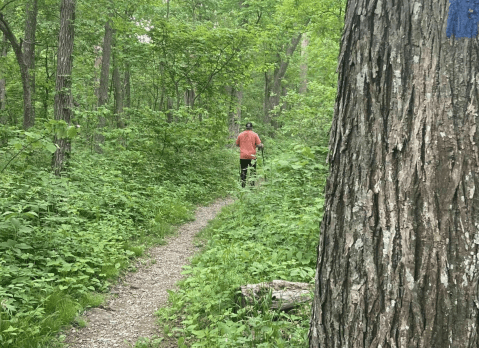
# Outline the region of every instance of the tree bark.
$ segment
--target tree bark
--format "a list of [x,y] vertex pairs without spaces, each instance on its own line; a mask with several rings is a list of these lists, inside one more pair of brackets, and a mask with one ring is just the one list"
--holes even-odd
[[[72,78],[71,78],[73,58],[74,27],[76,0],[62,0],[60,12],[60,27],[58,48],[57,61],[56,88],[56,92],[54,102],[54,114],[55,120],[63,120],[69,125],[72,113],[72,94],[71,90],[72,84]],[[58,148],[54,155],[53,164],[53,169],[56,175],[60,175],[65,163],[66,154],[70,151],[70,144],[67,138],[57,138],[55,140]]]
[[26,7],[25,36],[23,43],[23,52],[25,63],[28,68],[28,74],[31,97],[31,110],[29,114],[24,116],[23,125],[24,129],[27,129],[33,126],[35,121],[35,106],[34,102],[35,98],[35,45],[36,35],[37,19],[38,9],[37,0],[32,0],[31,2],[27,2]]
[[309,338],[311,347],[452,347],[456,348],[475,347],[479,345],[478,259],[479,237],[479,197],[477,188],[479,177],[479,134],[477,130],[478,111],[479,45],[476,38],[446,38],[446,31],[449,2],[434,0],[418,2],[398,1],[392,2],[349,0],[339,60],[338,91],[330,140],[330,173],[326,186],[325,211],[321,227],[321,238],[318,253],[315,293]]

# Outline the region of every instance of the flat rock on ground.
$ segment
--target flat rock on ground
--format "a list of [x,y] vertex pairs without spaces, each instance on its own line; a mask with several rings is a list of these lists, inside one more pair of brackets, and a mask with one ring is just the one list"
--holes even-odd
[[167,244],[149,249],[146,254],[150,257],[149,262],[138,262],[137,272],[127,274],[111,291],[110,299],[101,307],[88,310],[83,317],[87,322],[87,326],[83,328],[72,328],[67,332],[65,341],[68,348],[128,348],[133,346],[139,337],[146,337],[163,336],[156,323],[157,319],[154,314],[159,308],[166,305],[168,296],[167,290],[175,289],[175,285],[182,277],[181,272],[184,265],[188,264],[190,259],[198,249],[194,246],[193,239],[196,233],[205,228],[209,220],[213,219],[222,207],[233,201],[229,199],[222,199],[206,207],[201,207],[196,210],[195,220],[180,227],[176,235],[167,239]]

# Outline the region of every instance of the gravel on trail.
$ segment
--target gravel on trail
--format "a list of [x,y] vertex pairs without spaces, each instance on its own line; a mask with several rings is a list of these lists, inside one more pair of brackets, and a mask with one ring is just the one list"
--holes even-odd
[[208,221],[214,218],[221,208],[233,201],[229,199],[221,199],[206,207],[201,207],[196,210],[195,220],[179,227],[177,235],[167,238],[167,244],[149,249],[146,254],[151,258],[146,263],[138,262],[138,267],[136,272],[129,273],[121,279],[119,283],[111,289],[111,294],[108,301],[102,306],[88,310],[84,313],[83,317],[87,322],[87,326],[83,328],[72,328],[65,332],[66,337],[65,342],[69,348],[131,348],[140,337],[150,338],[162,335],[156,322],[158,318],[153,314],[160,308],[167,304],[168,295],[167,290],[175,289],[175,285],[182,277],[182,266],[188,264],[190,259],[199,249],[194,246],[193,239],[198,232],[207,226]]

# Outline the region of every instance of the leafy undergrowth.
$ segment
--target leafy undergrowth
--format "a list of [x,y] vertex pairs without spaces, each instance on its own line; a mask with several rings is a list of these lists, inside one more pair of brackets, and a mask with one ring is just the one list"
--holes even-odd
[[277,159],[271,159],[266,172],[259,172],[260,177],[266,175],[267,179],[260,187],[249,187],[238,191],[236,203],[225,208],[202,234],[202,238],[208,240],[205,250],[193,260],[191,266],[184,268],[188,278],[181,282],[180,290],[170,293],[170,306],[159,311],[160,323],[168,339],[177,340],[180,347],[304,347],[306,343],[310,311],[309,305],[284,313],[269,309],[271,299],[243,308],[239,305],[237,298],[239,286],[279,279],[302,282],[313,282],[317,251],[320,219],[322,215],[323,197],[322,193],[326,172],[324,162],[325,148],[299,145],[290,145],[289,149],[281,152]]
[[[54,347],[52,340],[62,326],[72,321],[84,307],[100,305],[109,285],[129,263],[131,258],[141,255],[146,246],[161,243],[165,235],[174,231],[174,226],[192,218],[192,210],[196,204],[210,201],[228,191],[234,183],[235,167],[231,161],[236,158],[231,151],[214,148],[209,150],[159,145],[153,142],[147,143],[136,136],[131,138],[127,148],[109,144],[107,138],[102,154],[93,154],[86,144],[76,143],[66,176],[59,178],[51,174],[49,168],[50,154],[41,150],[13,162],[0,176],[0,347]],[[112,136],[118,144],[118,134]],[[214,163],[225,163],[220,167]]]

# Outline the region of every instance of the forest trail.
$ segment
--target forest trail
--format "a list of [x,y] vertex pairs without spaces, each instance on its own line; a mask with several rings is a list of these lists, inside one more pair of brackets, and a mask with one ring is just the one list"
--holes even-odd
[[66,332],[66,342],[68,348],[126,348],[133,347],[138,338],[145,337],[161,336],[154,313],[161,307],[166,305],[168,297],[167,290],[175,289],[175,285],[182,277],[181,273],[182,268],[199,249],[193,245],[193,237],[201,230],[206,227],[209,220],[213,219],[222,208],[231,203],[232,199],[221,199],[206,207],[200,207],[196,210],[195,220],[179,227],[178,234],[167,239],[167,244],[149,249],[147,253],[150,257],[146,263],[138,262],[138,268],[136,272],[128,273],[117,285],[112,288],[110,298],[104,306],[88,310],[83,316],[87,322],[87,326],[83,328],[72,328]]

